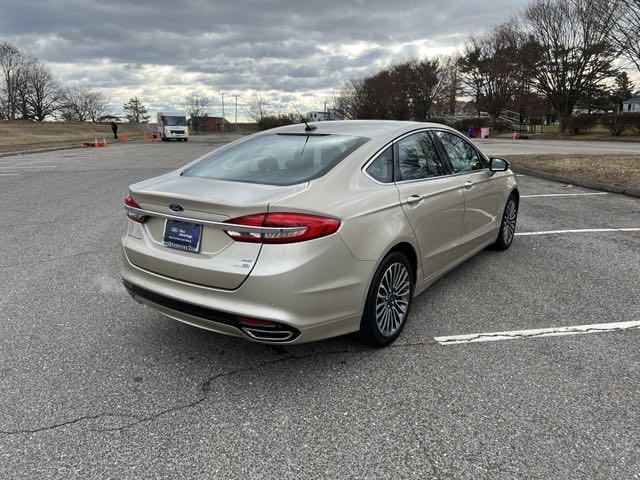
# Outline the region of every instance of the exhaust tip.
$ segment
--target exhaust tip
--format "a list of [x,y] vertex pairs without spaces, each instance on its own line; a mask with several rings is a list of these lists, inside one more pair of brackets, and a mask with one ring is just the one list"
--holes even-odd
[[300,332],[295,328],[275,322],[247,317],[236,316],[243,332],[252,339],[260,341],[279,342],[286,342],[298,336]]
[[256,328],[242,327],[242,330],[246,335],[255,340],[261,341],[278,342],[283,342],[291,340],[296,337],[298,332],[286,329],[260,329]]

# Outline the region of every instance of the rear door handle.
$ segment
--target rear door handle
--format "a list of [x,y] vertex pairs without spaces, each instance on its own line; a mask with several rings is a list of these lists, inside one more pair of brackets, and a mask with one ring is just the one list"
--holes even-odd
[[408,204],[415,205],[419,203],[423,200],[424,197],[423,196],[418,194],[415,194],[408,197],[407,197],[406,201]]
[[469,181],[466,181],[464,184],[464,188],[467,190],[471,189],[473,186],[474,185],[473,182]]

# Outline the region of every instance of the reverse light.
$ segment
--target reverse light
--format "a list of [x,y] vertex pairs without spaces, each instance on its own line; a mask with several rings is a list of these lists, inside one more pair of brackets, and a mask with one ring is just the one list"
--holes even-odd
[[[143,215],[136,214],[127,210],[127,217],[131,220],[138,223],[143,223],[146,221],[147,217]],[[141,208],[137,202],[129,195],[127,195],[124,200],[124,204],[127,206],[139,209]]]
[[280,212],[273,213],[261,213],[240,217],[227,221],[227,223],[248,226],[287,229],[280,231],[276,230],[259,233],[255,232],[243,232],[241,228],[236,229],[230,228],[224,231],[236,241],[254,243],[277,244],[294,243],[322,237],[335,233],[340,226],[340,221],[332,218],[308,214]]

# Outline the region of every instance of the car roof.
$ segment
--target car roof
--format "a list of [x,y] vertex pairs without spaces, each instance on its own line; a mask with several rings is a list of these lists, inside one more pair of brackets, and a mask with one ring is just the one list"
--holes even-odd
[[406,121],[380,120],[345,120],[341,121],[324,121],[311,123],[316,129],[311,132],[306,132],[304,123],[275,128],[267,131],[270,133],[293,133],[302,134],[306,133],[317,134],[337,134],[359,136],[369,138],[373,138],[393,133],[401,133],[404,131],[410,131],[418,128],[439,127],[444,127],[440,124]]

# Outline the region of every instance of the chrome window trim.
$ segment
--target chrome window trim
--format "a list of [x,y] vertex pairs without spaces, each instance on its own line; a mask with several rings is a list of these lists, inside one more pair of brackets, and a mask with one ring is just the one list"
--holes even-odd
[[470,142],[463,136],[459,132],[445,128],[435,127],[424,127],[419,129],[406,132],[400,136],[392,140],[376,151],[370,159],[366,161],[362,168],[362,173],[377,184],[386,186],[391,185],[396,185],[421,182],[476,173],[485,171],[488,172],[490,171],[488,167],[476,170],[460,172],[456,172],[444,175],[419,179],[396,181],[388,183],[380,182],[369,175],[366,170],[386,149],[405,138],[411,135],[422,132],[433,132],[440,131],[454,134],[458,136],[473,147],[484,160],[488,159],[474,144]]
[[179,221],[204,225],[220,230],[247,233],[286,233],[300,230],[300,227],[285,227],[281,228],[275,227],[261,227],[206,220],[199,219],[174,215],[151,211],[145,209],[132,207],[125,204],[124,207],[127,211],[138,215],[147,216],[151,216],[159,218]]

